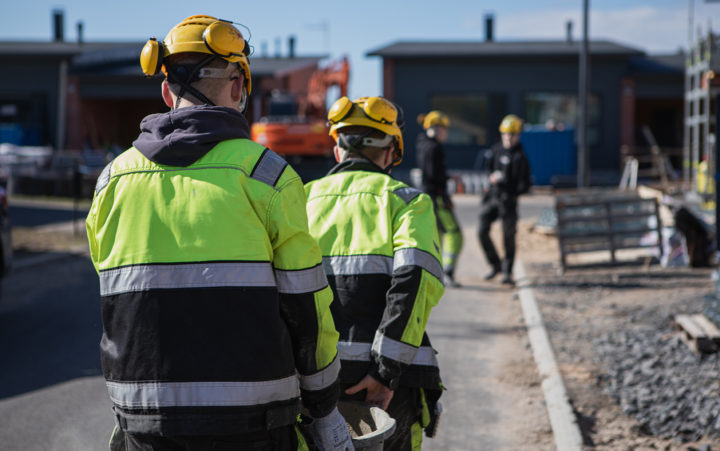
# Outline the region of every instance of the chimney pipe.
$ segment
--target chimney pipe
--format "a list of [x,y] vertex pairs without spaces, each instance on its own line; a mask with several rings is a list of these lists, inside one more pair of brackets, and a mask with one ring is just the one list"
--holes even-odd
[[295,56],[295,46],[296,40],[295,36],[291,36],[288,38],[289,58],[294,58]]
[[494,14],[485,14],[485,42],[492,42],[494,39]]
[[572,43],[573,41],[572,30],[573,26],[573,22],[569,19],[566,23],[566,39],[568,43]]
[[76,25],[77,29],[77,38],[78,44],[82,44],[84,41],[83,31],[84,25],[82,21],[78,21]]
[[267,41],[262,41],[261,44],[261,57],[266,58],[268,57],[268,45]]
[[280,58],[281,56],[281,42],[280,38],[276,38],[275,41],[275,58]]
[[55,9],[53,12],[53,40],[56,42],[64,42],[64,14],[63,10],[59,9]]

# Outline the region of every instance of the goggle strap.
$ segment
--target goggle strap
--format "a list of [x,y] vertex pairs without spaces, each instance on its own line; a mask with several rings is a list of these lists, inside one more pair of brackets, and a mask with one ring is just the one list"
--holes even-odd
[[217,79],[222,79],[229,78],[235,69],[234,65],[228,61],[225,69],[204,67],[199,70],[198,78],[202,79],[206,78]]
[[390,135],[386,135],[384,138],[380,139],[376,138],[364,137],[362,140],[362,146],[368,146],[382,148],[388,147],[393,141],[394,137]]

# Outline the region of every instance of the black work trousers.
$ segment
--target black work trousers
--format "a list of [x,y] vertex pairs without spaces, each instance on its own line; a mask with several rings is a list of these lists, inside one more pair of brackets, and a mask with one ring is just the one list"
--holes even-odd
[[[502,202],[497,199],[491,197],[483,200],[479,221],[479,240],[488,263],[491,267],[503,271],[504,274],[511,275],[515,258],[516,246],[515,242],[518,217],[517,212],[517,206],[516,202]],[[501,261],[494,245],[490,237],[491,224],[499,218],[502,222],[504,248],[504,259]]]
[[239,451],[243,450],[254,451],[285,451],[298,449],[298,441],[294,426],[292,425],[270,430],[237,435],[217,436],[187,436],[165,437],[156,435],[125,433],[125,448],[119,448],[129,451]]

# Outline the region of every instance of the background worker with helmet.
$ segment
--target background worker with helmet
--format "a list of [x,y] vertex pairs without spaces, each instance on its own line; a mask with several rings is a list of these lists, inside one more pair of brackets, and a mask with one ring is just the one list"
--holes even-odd
[[362,97],[352,101],[343,96],[333,105],[328,114],[330,133],[335,140],[334,154],[338,163],[325,177],[306,184],[309,229],[322,248],[324,267],[336,299],[331,308],[340,336],[338,351],[342,364],[340,378],[345,393],[340,396],[381,405],[397,422],[396,432],[383,443],[385,450],[420,450],[423,430],[432,437],[431,426],[437,415],[442,388],[437,359],[425,330],[431,309],[437,304],[444,291],[439,242],[431,199],[424,193],[392,178],[388,173],[403,157],[402,119],[396,106],[381,97]]
[[443,263],[445,274],[446,284],[453,286],[459,286],[454,277],[457,260],[463,244],[462,233],[457,220],[453,212],[453,205],[447,189],[447,183],[448,179],[445,162],[445,152],[442,144],[446,141],[450,124],[449,117],[440,111],[433,111],[418,116],[418,121],[423,127],[424,131],[419,134],[416,141],[417,155],[417,165],[422,174],[422,189],[433,199],[437,221],[438,228],[441,238]]
[[[479,225],[479,239],[487,260],[492,270],[484,277],[489,281],[502,271],[503,275],[502,284],[513,284],[512,272],[515,254],[515,240],[517,220],[517,202],[518,196],[529,191],[531,185],[530,168],[520,138],[523,126],[523,122],[518,116],[511,114],[504,117],[500,125],[501,142],[493,146],[489,157],[486,162],[486,169],[490,172],[489,179],[489,186],[483,194]],[[490,229],[493,222],[499,218],[502,222],[505,255],[502,263],[490,237]]]
[[251,88],[248,44],[232,23],[207,16],[191,16],[172,28],[163,42],[151,39],[142,50],[141,67],[148,76],[163,72],[162,95],[171,112],[149,115],[141,122],[141,133],[131,148],[111,162],[100,175],[87,223],[91,257],[100,278],[103,326],[101,346],[102,367],[118,425],[110,444],[127,450],[308,449],[295,427],[300,409],[299,398],[315,420],[311,428],[316,443],[329,450],[353,449],[345,421],[337,410],[338,382],[337,334],[330,311],[332,292],[322,269],[320,248],[308,233],[303,185],[297,174],[275,153],[249,140],[248,124],[242,112]]

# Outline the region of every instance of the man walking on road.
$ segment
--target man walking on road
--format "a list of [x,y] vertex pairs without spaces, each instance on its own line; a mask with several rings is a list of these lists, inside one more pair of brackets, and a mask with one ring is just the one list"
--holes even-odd
[[102,365],[118,426],[113,438],[128,450],[229,450],[242,449],[289,450],[307,446],[295,427],[299,410],[299,394],[314,420],[313,437],[325,449],[340,450],[353,449],[345,422],[337,410],[338,384],[337,334],[330,311],[332,293],[322,269],[320,249],[308,233],[303,184],[295,172],[275,153],[249,140],[248,124],[242,113],[251,89],[248,44],[232,23],[207,16],[191,16],[172,28],[162,43],[151,38],[142,50],[141,67],[148,77],[163,71],[162,96],[171,111],[145,117],[135,145],[112,161],[100,175],[87,223],[91,257],[100,278],[103,326],[101,346]]
[[384,444],[384,450],[420,450],[423,430],[431,437],[442,387],[436,357],[425,330],[430,312],[444,292],[439,243],[431,199],[427,195],[392,178],[389,174],[391,168],[401,162],[403,155],[402,119],[397,108],[390,102],[380,97],[363,97],[352,101],[343,96],[329,110],[330,132],[336,142],[334,153],[338,163],[327,176],[306,185],[310,232],[318,241],[323,253],[323,265],[336,298],[331,310],[340,334],[338,349],[342,365],[340,377],[345,396],[380,405],[397,421],[396,431]]
[[422,188],[433,200],[437,221],[438,229],[441,236],[442,254],[446,284],[455,287],[459,286],[454,277],[457,260],[463,244],[462,233],[457,220],[453,212],[453,205],[447,189],[448,178],[446,168],[443,144],[446,141],[450,124],[449,117],[440,111],[432,111],[418,117],[418,121],[423,127],[424,131],[417,136],[417,164],[422,173]]
[[[483,194],[480,216],[479,233],[479,240],[491,270],[485,277],[486,281],[492,279],[502,271],[503,275],[502,284],[513,284],[512,272],[516,248],[515,243],[516,230],[518,217],[517,208],[517,202],[518,196],[529,191],[531,184],[530,167],[520,139],[523,125],[523,121],[515,115],[510,114],[505,117],[500,124],[501,142],[493,146],[486,167],[489,172],[489,186]],[[502,263],[490,237],[490,229],[493,222],[499,218],[502,222],[505,255]]]

